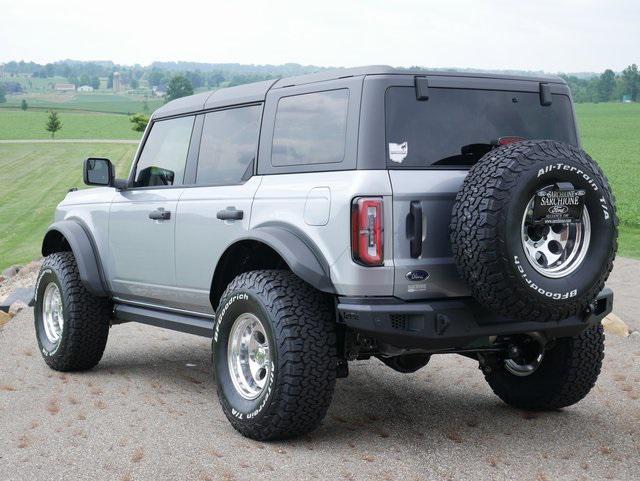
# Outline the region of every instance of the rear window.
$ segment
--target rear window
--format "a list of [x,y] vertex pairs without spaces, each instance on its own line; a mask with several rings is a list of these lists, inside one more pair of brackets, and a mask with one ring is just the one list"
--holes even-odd
[[349,94],[349,89],[334,90],[284,97],[279,100],[275,120],[272,149],[272,166],[286,166],[337,163],[343,161],[345,153],[346,131]]
[[515,136],[527,139],[547,139],[563,141],[573,144],[577,143],[570,100],[566,95],[553,95],[552,106],[541,106],[539,93],[438,88],[429,88],[429,100],[418,101],[413,87],[392,87],[387,90],[385,102],[386,114],[387,164],[389,168],[450,168],[469,167],[475,163],[496,144],[500,138]]

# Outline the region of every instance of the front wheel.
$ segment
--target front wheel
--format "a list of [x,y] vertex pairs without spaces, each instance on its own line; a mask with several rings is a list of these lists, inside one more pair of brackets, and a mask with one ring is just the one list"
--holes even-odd
[[335,384],[337,362],[335,325],[329,299],[290,272],[279,270],[261,270],[244,273],[234,279],[223,294],[216,315],[212,348],[218,396],[224,412],[233,427],[246,437],[258,440],[273,440],[299,436],[316,428],[324,417],[331,401]]
[[506,403],[516,408],[528,410],[553,410],[573,405],[585,397],[594,386],[601,369],[604,352],[604,335],[602,326],[598,325],[585,329],[579,336],[556,339],[554,346],[541,354],[520,362],[506,361],[485,372],[485,378],[496,395]]
[[74,256],[71,252],[59,252],[47,256],[42,265],[35,288],[34,320],[38,346],[45,361],[50,368],[60,371],[78,371],[92,368],[100,361],[106,345],[110,320],[110,304],[108,299],[92,295],[82,283]]

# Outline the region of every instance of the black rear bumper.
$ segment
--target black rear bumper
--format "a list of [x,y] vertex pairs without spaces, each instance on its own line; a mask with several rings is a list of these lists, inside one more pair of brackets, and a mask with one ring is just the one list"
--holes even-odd
[[339,322],[372,338],[391,345],[404,348],[445,349],[463,349],[491,336],[500,336],[534,332],[542,332],[551,337],[561,337],[577,335],[587,327],[597,324],[612,310],[613,292],[607,288],[598,295],[587,312],[560,321],[538,322],[524,322],[500,317],[483,308],[474,298],[465,298],[450,300],[438,300],[426,302],[407,302],[394,298],[363,298],[341,297],[338,303]]

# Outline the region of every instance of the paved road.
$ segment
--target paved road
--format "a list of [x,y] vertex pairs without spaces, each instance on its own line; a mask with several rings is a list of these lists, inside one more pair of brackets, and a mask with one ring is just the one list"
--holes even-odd
[[640,260],[621,257],[618,257],[615,262],[614,268],[606,285],[614,290],[614,312],[626,322],[631,330],[636,330],[640,331],[640,306],[638,301],[640,298],[639,292],[640,280]]
[[[231,429],[218,406],[212,374],[209,344],[205,339],[134,324],[114,326],[102,364],[88,373],[62,374],[47,369],[35,346],[32,312],[26,310],[0,329],[0,480],[115,479],[221,479],[225,480],[262,479],[374,480],[461,479],[640,479],[640,337],[608,337],[603,373],[592,394],[576,406],[555,413],[537,414],[509,409],[490,392],[474,362],[457,356],[436,356],[427,368],[413,375],[396,374],[375,360],[353,364],[350,378],[338,381],[334,402],[321,429],[301,440],[267,444],[245,440]],[[616,293],[616,312],[634,329],[640,329],[640,310],[636,303],[640,261],[619,258],[609,283]]]
[[231,429],[216,401],[208,340],[134,324],[113,327],[103,362],[88,373],[60,374],[46,368],[35,345],[31,310],[19,314],[0,330],[0,480],[115,479],[220,479],[225,480],[264,479],[370,480],[465,479],[640,479],[640,338],[608,338],[604,371],[594,392],[578,405],[558,412],[537,414],[510,409],[493,396],[472,360],[450,355],[436,357],[428,367],[411,376],[394,373],[376,360],[354,364],[350,378],[339,380],[333,404],[324,425],[317,431],[301,440],[267,444],[245,440]]

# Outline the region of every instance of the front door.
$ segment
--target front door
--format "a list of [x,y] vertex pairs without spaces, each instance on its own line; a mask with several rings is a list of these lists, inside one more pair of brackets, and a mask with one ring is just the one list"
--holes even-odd
[[141,302],[147,304],[170,306],[175,304],[175,286],[176,282],[174,240],[178,200],[183,192],[184,173],[194,121],[194,116],[155,121],[152,126],[136,165],[132,187],[117,193],[112,202],[109,218],[109,276],[115,297],[120,300]]

